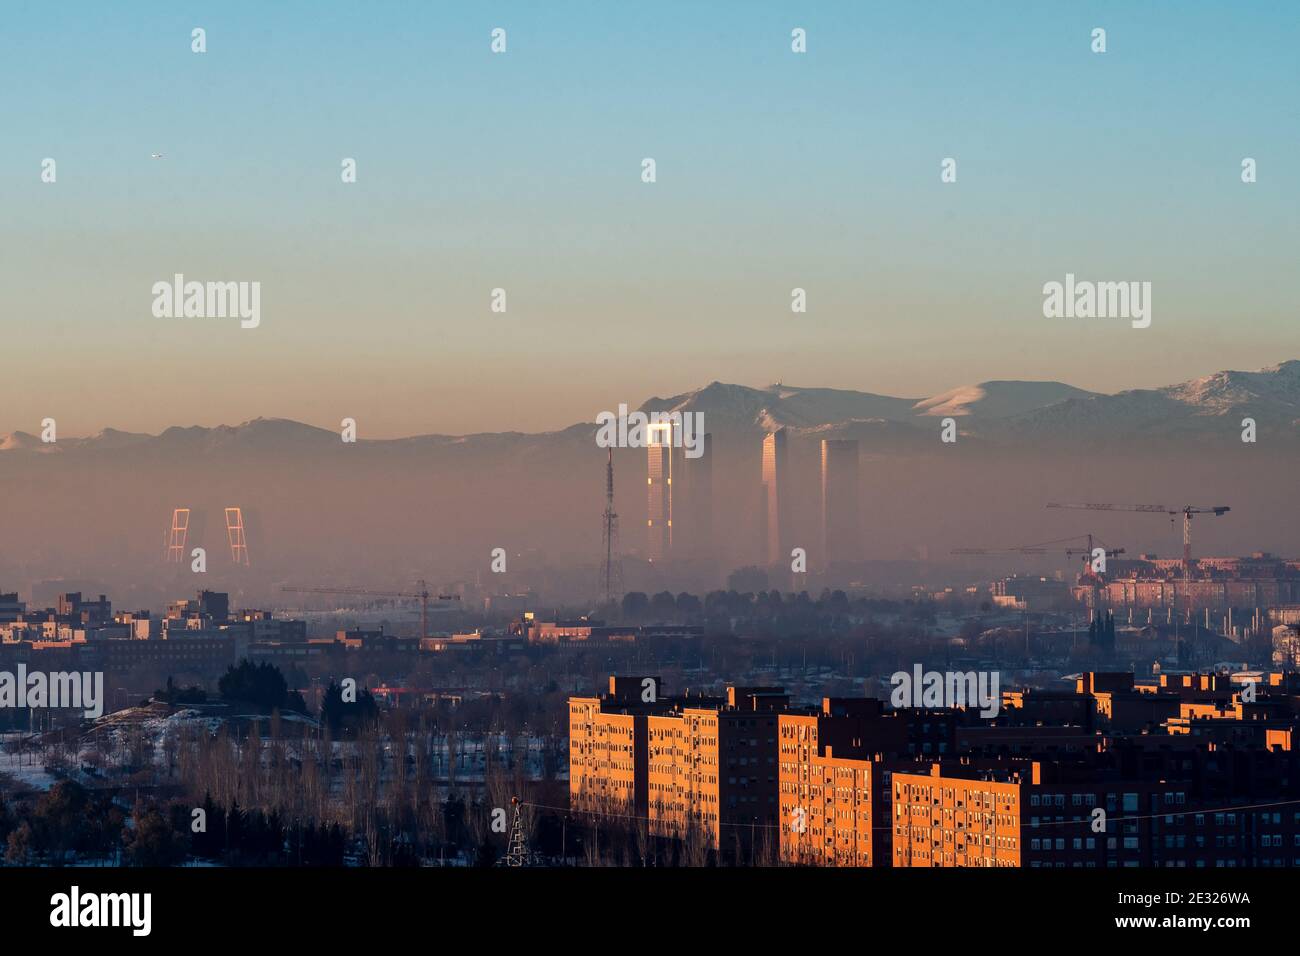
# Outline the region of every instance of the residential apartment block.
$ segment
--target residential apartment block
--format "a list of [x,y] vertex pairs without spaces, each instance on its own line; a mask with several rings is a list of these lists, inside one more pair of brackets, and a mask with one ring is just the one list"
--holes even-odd
[[1138,683],[1131,674],[1089,672],[1077,678],[1074,691],[1006,691],[998,715],[983,719],[975,709],[893,708],[874,698],[826,698],[816,707],[793,707],[783,689],[730,687],[721,696],[662,696],[657,677],[612,677],[606,695],[570,698],[570,791],[573,810],[637,820],[653,838],[702,841],[714,851],[776,844],[782,864],[831,866],[1092,868],[1141,867],[1209,868],[1300,866],[1300,751],[1291,746],[1300,722],[1300,674],[1166,674]]

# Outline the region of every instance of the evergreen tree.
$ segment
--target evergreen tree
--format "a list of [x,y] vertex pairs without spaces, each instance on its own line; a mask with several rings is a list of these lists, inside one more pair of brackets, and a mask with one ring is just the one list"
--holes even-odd
[[171,823],[156,806],[137,805],[133,813],[134,827],[123,831],[127,861],[133,866],[157,867],[172,866],[183,862],[186,856],[186,841],[183,835],[176,832]]
[[243,848],[243,814],[235,799],[231,805],[225,819],[225,847],[227,854],[238,857]]
[[306,706],[299,692],[290,692],[284,677],[278,668],[267,662],[255,665],[247,659],[242,659],[237,666],[231,666],[218,682],[218,689],[222,700],[252,703],[268,710],[277,708],[299,712],[306,712]]
[[363,688],[354,702],[344,702],[342,692],[342,688],[331,681],[322,699],[321,720],[336,735],[344,728],[354,730],[371,725],[377,721],[379,716],[378,706],[372,694]]

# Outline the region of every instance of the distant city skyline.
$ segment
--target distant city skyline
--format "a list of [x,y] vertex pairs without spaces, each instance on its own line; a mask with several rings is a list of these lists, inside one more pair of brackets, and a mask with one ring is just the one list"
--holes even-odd
[[[1286,178],[1300,141],[1292,116],[1300,27],[1287,4],[1180,3],[1175,19],[1161,5],[962,4],[746,4],[743,18],[724,4],[590,5],[247,4],[197,10],[143,4],[131,18],[109,8],[8,4],[0,37],[0,69],[26,92],[9,104],[0,174],[7,355],[18,357],[0,383],[0,430],[28,429],[52,416],[66,435],[282,417],[328,425],[352,416],[369,436],[560,428],[623,400],[722,382],[795,382],[917,397],[985,379],[1056,379],[1099,392],[1176,381],[1224,368],[1256,368],[1296,355],[1295,303],[1283,279],[1294,270],[1300,200]],[[1043,318],[1041,287],[1070,273],[1085,279],[1151,282],[1154,306],[1150,329],[1118,321]],[[179,274],[198,281],[260,282],[260,320],[154,317],[150,288]],[[508,30],[508,52],[490,53],[490,30]],[[808,53],[790,52],[793,27],[807,30]],[[1107,53],[1089,50],[1095,26],[1108,29]],[[207,29],[207,53],[190,52],[193,27]],[[1242,158],[1258,162],[1258,182],[1241,183]],[[657,160],[657,182],[640,181],[643,158]],[[940,163],[955,158],[957,182],[940,182]],[[807,313],[791,312],[792,289],[806,290]],[[508,292],[506,313],[490,310],[494,288]],[[57,182],[40,181],[44,159],[57,160]],[[356,160],[357,182],[341,183],[340,164]],[[650,341],[673,361],[645,361]]]
[[[62,4],[0,3],[0,209],[0,869],[13,872],[15,927],[94,928],[185,943],[216,908],[251,911],[340,945],[339,926],[371,949],[404,901],[460,900],[498,867],[514,930],[569,913],[597,938],[629,909],[578,899],[581,869],[676,870],[866,868],[892,922],[945,934],[995,923],[1041,940],[1111,928],[1252,929],[1290,917],[1279,869],[1300,870],[1300,319],[1297,308],[1300,0],[660,0],[652,4],[583,0],[245,0]],[[553,893],[507,895],[519,868],[554,870]],[[957,889],[889,870],[974,869]],[[748,918],[758,939],[794,920],[772,908]],[[1127,873],[1185,871],[1169,893]],[[292,919],[336,895],[345,898],[325,919]]]

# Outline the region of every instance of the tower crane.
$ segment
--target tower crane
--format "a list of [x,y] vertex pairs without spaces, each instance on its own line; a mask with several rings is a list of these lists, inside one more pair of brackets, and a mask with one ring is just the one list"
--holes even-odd
[[1049,503],[1046,507],[1050,509],[1077,509],[1097,511],[1115,511],[1161,513],[1169,515],[1172,522],[1177,515],[1183,515],[1183,572],[1185,581],[1190,581],[1191,567],[1191,522],[1194,514],[1211,514],[1218,517],[1231,510],[1229,506],[1217,506],[1197,507],[1188,505],[1181,508],[1170,508],[1163,505],[1156,505],[1097,503]]
[[[428,604],[430,592],[425,581],[422,579],[416,582],[419,590],[415,592],[389,591],[347,586],[337,587],[300,587],[286,586],[281,588],[282,592],[333,594],[360,596],[419,599],[421,603],[421,638],[428,637]],[[441,601],[459,600],[459,595],[438,594],[437,599]]]
[[[1036,554],[1063,553],[1069,556],[1082,555],[1085,562],[1091,561],[1094,551],[1094,537],[1090,532],[1085,535],[1079,535],[1033,545],[1018,547],[996,549],[982,548],[964,548],[954,549],[951,553],[957,555],[983,555],[1016,553],[1021,554]],[[1075,548],[1054,549],[1047,546],[1076,541],[1086,538],[1087,545],[1085,549]],[[1108,557],[1114,557],[1126,553],[1124,548],[1106,549],[1104,553]]]

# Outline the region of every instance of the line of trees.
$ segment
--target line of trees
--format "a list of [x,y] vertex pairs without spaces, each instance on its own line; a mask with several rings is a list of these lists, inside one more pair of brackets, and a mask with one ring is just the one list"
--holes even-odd
[[90,791],[72,781],[59,781],[50,790],[35,796],[0,802],[0,837],[5,842],[5,862],[18,865],[57,864],[82,856],[103,856],[116,853],[120,849],[125,815],[108,794]]
[[172,826],[191,832],[190,843],[193,856],[234,865],[243,864],[323,867],[343,865],[349,839],[340,825],[295,818],[286,821],[276,809],[265,813],[262,809],[242,810],[235,801],[227,808],[219,804],[209,795],[205,796],[199,817],[189,808],[178,804],[173,806]]

